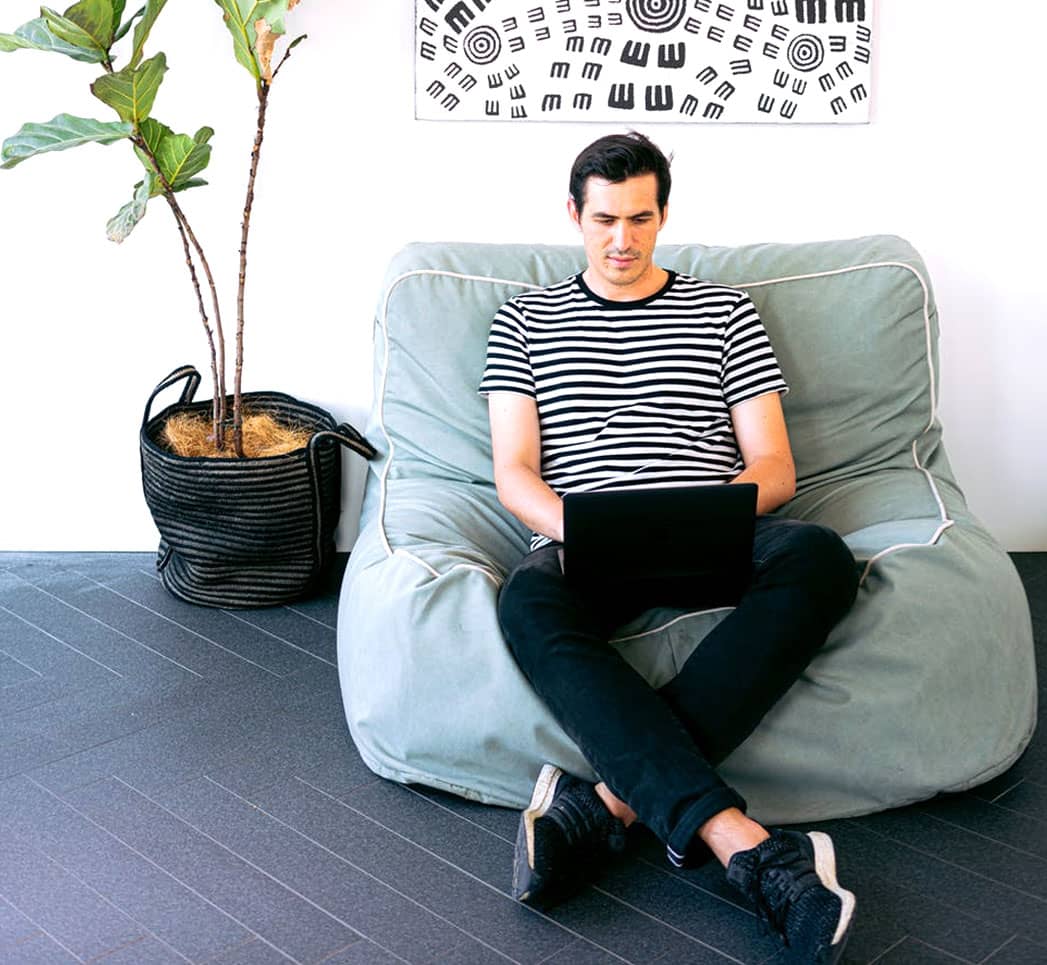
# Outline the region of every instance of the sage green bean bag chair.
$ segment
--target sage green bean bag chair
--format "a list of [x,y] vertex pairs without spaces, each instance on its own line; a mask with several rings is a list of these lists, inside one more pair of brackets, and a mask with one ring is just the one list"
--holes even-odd
[[[1030,615],[1021,583],[1007,555],[970,513],[946,458],[938,416],[938,316],[925,266],[910,245],[897,237],[879,236],[845,241],[737,247],[665,246],[658,251],[659,264],[747,290],[760,311],[792,391],[783,400],[798,472],[797,496],[778,512],[834,527],[852,548],[862,574],[856,603],[802,677],[721,770],[763,822],[786,823],[861,814],[971,787],[1008,768],[1027,744],[1034,726],[1036,691]],[[522,807],[543,760],[582,776],[592,776],[586,763],[531,690],[501,639],[495,602],[505,574],[526,552],[528,532],[499,505],[493,484],[486,403],[477,393],[491,317],[504,301],[527,287],[548,285],[585,266],[581,248],[525,245],[416,244],[395,256],[380,295],[375,326],[375,399],[366,435],[380,452],[370,464],[359,535],[344,578],[338,624],[338,664],[348,726],[364,760],[381,777],[439,787],[483,802]],[[612,644],[656,687],[668,680],[724,613],[657,609],[621,629]]]

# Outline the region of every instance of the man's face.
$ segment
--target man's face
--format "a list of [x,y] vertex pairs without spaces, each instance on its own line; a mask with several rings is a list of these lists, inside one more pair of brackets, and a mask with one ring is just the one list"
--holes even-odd
[[589,268],[584,277],[589,287],[599,295],[610,300],[633,300],[653,294],[664,282],[664,274],[651,262],[657,236],[664,223],[667,210],[659,211],[657,200],[657,176],[650,172],[615,184],[592,176],[586,181],[583,210],[579,212],[572,198],[568,202],[569,214],[581,231]]

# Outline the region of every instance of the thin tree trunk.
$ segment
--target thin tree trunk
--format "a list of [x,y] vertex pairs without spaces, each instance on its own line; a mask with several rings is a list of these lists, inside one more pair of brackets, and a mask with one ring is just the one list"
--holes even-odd
[[218,370],[215,341],[203,301],[203,295],[190,248],[190,243],[181,222],[175,214],[176,225],[183,245],[186,262],[197,299],[199,311],[206,334],[209,346],[213,391],[212,414],[212,427],[216,450],[221,451],[224,447],[224,427],[221,420],[222,403]]
[[212,375],[215,392],[215,402],[212,414],[215,427],[215,447],[220,453],[225,447],[225,427],[228,416],[227,411],[225,380],[225,344],[221,313],[215,282],[206,256],[160,167],[155,155],[142,137],[136,136],[132,141],[149,160],[163,189],[165,199],[171,208],[184,243],[188,240],[198,257],[208,283],[214,314],[217,349],[216,353],[202,302],[202,294],[190,253],[186,247],[187,261],[211,347],[212,357]]
[[264,135],[267,103],[270,88],[268,82],[261,80],[258,87],[258,107],[256,135],[252,149],[250,169],[243,215],[240,254],[240,265],[237,301],[236,361],[234,388],[234,412],[233,416],[234,446],[238,456],[243,457],[242,428],[242,373],[243,357],[244,301],[247,265],[247,251],[251,214],[254,198],[254,189]]

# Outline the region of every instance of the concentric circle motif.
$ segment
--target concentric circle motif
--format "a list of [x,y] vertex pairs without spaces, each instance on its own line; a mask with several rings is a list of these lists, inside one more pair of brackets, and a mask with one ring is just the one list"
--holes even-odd
[[686,0],[626,0],[626,12],[636,27],[647,32],[660,33],[670,31],[681,23],[686,11]]
[[464,39],[463,48],[466,56],[474,64],[481,66],[488,65],[497,59],[501,51],[502,45],[500,37],[496,29],[490,26],[478,26],[469,32]]
[[820,38],[811,34],[800,34],[793,38],[787,49],[787,58],[791,66],[798,71],[805,72],[813,71],[822,65],[825,55],[824,45]]

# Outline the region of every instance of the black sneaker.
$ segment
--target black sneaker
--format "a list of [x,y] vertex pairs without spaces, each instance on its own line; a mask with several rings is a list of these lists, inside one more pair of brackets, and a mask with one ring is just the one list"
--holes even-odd
[[594,785],[579,779],[550,764],[541,768],[528,809],[522,812],[515,847],[512,897],[527,904],[545,908],[573,894],[585,884],[611,854],[623,852],[625,845],[625,829],[623,823],[609,812],[597,794]]
[[801,965],[831,965],[841,958],[855,908],[855,896],[837,883],[834,850],[830,837],[822,832],[803,833],[776,829],[771,831],[771,837],[753,849],[735,854],[728,864],[727,879],[755,905],[759,916],[782,941],[788,950],[788,961]]

